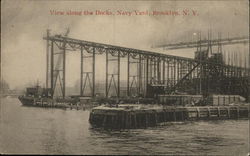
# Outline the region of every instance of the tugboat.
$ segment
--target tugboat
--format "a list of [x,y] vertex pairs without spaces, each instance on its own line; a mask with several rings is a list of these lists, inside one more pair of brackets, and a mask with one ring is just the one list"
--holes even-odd
[[42,99],[45,103],[46,100],[46,102],[50,99],[52,100],[51,92],[49,88],[43,88],[37,84],[35,87],[26,88],[26,92],[25,95],[22,95],[17,98],[21,101],[21,102],[23,105],[28,106],[32,106],[36,105],[36,101],[41,101]]

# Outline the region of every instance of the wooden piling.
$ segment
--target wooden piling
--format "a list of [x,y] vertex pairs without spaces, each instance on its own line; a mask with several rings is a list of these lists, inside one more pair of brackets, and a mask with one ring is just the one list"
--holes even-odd
[[196,108],[197,114],[197,118],[200,118],[200,114],[199,107]]
[[157,116],[158,118],[157,113],[158,112],[154,112],[155,116],[155,121],[154,125],[156,125],[158,122]]
[[209,119],[211,112],[210,114],[210,109],[211,108],[207,107],[208,113],[208,117]]
[[237,117],[238,119],[240,115],[239,114],[239,107],[237,107]]
[[145,113],[145,126],[148,127],[148,113]]
[[166,112],[165,108],[163,111],[163,115],[164,121],[165,123],[167,121]]
[[227,116],[228,114],[228,119],[230,119],[230,107],[227,108],[227,114],[228,112]]
[[176,121],[176,114],[175,109],[173,113],[174,121]]
[[134,127],[137,128],[137,121],[136,112],[134,115]]
[[103,127],[106,127],[106,123],[107,117],[105,114],[103,120],[102,126],[103,124]]
[[124,128],[125,126],[125,116],[124,112],[122,112],[121,117],[121,128]]
[[220,116],[220,107],[217,107],[218,115],[219,118]]

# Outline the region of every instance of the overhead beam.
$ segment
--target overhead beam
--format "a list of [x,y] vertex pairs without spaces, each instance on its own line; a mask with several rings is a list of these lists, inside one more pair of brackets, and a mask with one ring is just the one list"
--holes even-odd
[[[93,42],[82,40],[75,39],[67,37],[59,36],[60,35],[56,35],[54,36],[44,37],[45,40],[49,40],[54,42],[58,42],[62,43],[65,42],[68,44],[73,44],[75,45],[74,49],[70,49],[73,50],[80,49],[81,46],[95,47],[96,49],[109,50],[111,51],[131,53],[131,54],[140,55],[140,54],[145,56],[156,57],[171,58],[171,59],[187,61],[195,62],[197,63],[218,65],[222,67],[234,67],[234,66],[223,64],[218,63],[214,62],[210,62],[205,60],[202,60],[202,61],[190,58],[183,57],[171,55],[155,52],[142,50],[130,48],[126,48],[124,47],[111,45]],[[250,70],[250,68],[236,67],[239,68],[241,70]],[[68,49],[66,48],[66,50],[70,50]],[[69,46],[72,47],[72,46],[73,45]],[[124,56],[119,56],[122,57]]]
[[235,37],[233,38],[216,39],[212,40],[204,40],[189,42],[180,42],[176,43],[164,44],[160,45],[152,46],[152,48],[164,48],[166,50],[180,49],[189,48],[196,48],[198,43],[200,47],[207,47],[209,42],[212,46],[214,45],[218,45],[218,42],[221,45],[227,45],[243,43],[249,43],[249,37]]

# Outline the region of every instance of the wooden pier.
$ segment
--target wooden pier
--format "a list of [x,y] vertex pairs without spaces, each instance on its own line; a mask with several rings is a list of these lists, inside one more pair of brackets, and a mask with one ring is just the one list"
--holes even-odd
[[161,125],[167,122],[179,121],[192,120],[209,120],[240,119],[249,117],[249,104],[247,105],[223,106],[211,106],[189,107],[180,107],[164,106],[132,105],[120,105],[115,107],[101,106],[97,107],[92,110],[90,114],[89,121],[93,126],[100,127],[115,129],[124,129],[143,128]]

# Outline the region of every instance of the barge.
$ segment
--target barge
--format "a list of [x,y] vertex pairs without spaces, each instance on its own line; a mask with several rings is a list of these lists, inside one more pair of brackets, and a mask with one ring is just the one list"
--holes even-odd
[[191,121],[198,120],[214,120],[237,119],[249,119],[249,104],[229,106],[198,106],[184,107],[182,106],[178,107],[174,106],[152,105],[129,105],[123,104],[121,105],[117,105],[112,107],[108,106],[100,106],[92,109],[90,114],[89,121],[94,127],[100,127],[112,129],[122,129],[145,128],[164,124],[168,122],[184,121],[191,120]]
[[97,106],[97,102],[93,101],[92,98],[88,97],[72,96],[66,98],[62,98],[58,97],[56,98],[51,96],[50,91],[51,90],[47,88],[43,88],[38,85],[37,86],[29,88],[26,89],[26,91],[25,95],[22,95],[18,97],[23,106],[41,107],[50,108],[55,108],[68,109],[66,108],[81,110],[81,109],[84,110],[87,108],[89,108]]
[[165,124],[167,122],[171,122],[192,120],[214,120],[237,119],[247,119],[249,116],[249,103],[244,103],[244,98],[238,95],[211,95],[205,98],[200,95],[160,95],[156,98],[157,100],[157,104],[127,104],[105,105],[93,108],[90,114],[89,121],[94,127],[99,127],[115,129],[124,129],[139,128],[143,128]]

